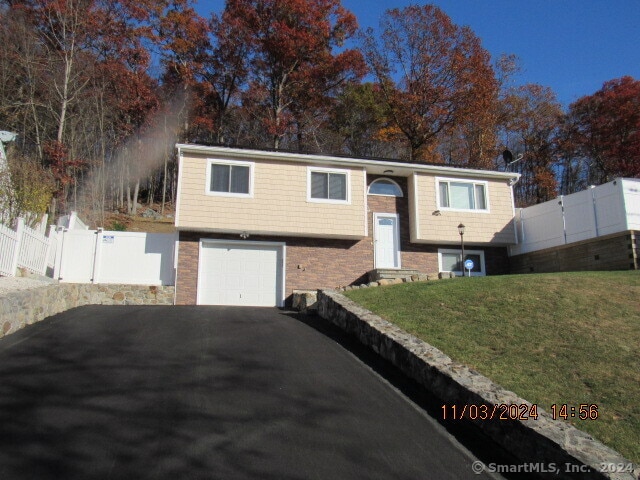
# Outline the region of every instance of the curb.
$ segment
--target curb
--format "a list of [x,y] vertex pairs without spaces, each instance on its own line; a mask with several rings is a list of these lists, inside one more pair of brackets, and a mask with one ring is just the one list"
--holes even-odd
[[[504,389],[490,380],[462,364],[456,362],[439,350],[360,306],[343,295],[333,290],[318,291],[318,314],[350,334],[357,336],[358,340],[398,368],[446,404],[452,405],[487,406],[490,413],[495,405],[526,405],[531,408],[531,403],[512,392]],[[472,420],[473,424],[524,463],[554,465],[561,467],[570,465],[574,472],[568,474],[562,468],[549,474],[554,478],[578,478],[591,479],[636,480],[640,478],[640,466],[634,464],[584,432],[563,421],[553,420],[550,414],[538,407],[538,418],[525,420],[499,420],[495,418],[483,420]],[[620,471],[630,464],[633,472]]]

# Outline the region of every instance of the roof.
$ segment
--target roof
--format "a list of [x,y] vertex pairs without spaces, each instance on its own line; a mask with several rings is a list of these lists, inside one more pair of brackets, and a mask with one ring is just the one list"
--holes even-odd
[[331,155],[300,153],[277,150],[259,150],[255,149],[191,144],[175,144],[179,154],[188,153],[207,155],[212,154],[223,155],[227,158],[272,160],[301,163],[349,167],[360,167],[372,174],[384,174],[394,176],[408,176],[415,172],[421,172],[441,175],[468,176],[513,180],[520,179],[520,174],[513,172],[504,172],[482,169],[472,169],[463,167],[438,164],[415,163],[385,159],[359,158]]

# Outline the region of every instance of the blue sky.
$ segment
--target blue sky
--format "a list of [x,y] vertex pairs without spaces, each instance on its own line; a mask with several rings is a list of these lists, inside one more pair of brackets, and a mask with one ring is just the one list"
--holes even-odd
[[[389,8],[399,8],[414,3],[431,3],[440,7],[459,25],[468,25],[482,41],[485,48],[497,59],[502,53],[514,54],[519,57],[522,70],[516,80],[518,84],[535,83],[551,87],[562,104],[566,106],[580,97],[596,92],[605,81],[628,75],[640,80],[640,0],[436,0],[429,2],[415,2],[399,0],[342,0],[342,4],[357,16],[361,28],[378,27],[380,16]],[[198,12],[222,11],[224,0],[199,0]]]

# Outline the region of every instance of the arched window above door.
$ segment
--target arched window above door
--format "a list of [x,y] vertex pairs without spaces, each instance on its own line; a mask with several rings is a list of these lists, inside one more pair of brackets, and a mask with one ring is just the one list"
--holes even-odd
[[371,183],[368,190],[368,194],[373,195],[378,195],[399,197],[403,197],[403,192],[399,185],[394,181],[390,179],[386,178],[379,178]]

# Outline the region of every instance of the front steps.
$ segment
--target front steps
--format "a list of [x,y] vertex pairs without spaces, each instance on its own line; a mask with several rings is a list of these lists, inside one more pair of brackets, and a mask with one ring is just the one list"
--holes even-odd
[[414,269],[374,269],[369,272],[369,281],[371,282],[378,281],[384,279],[394,279],[398,278],[403,279],[409,279],[415,276],[421,275],[419,271]]

